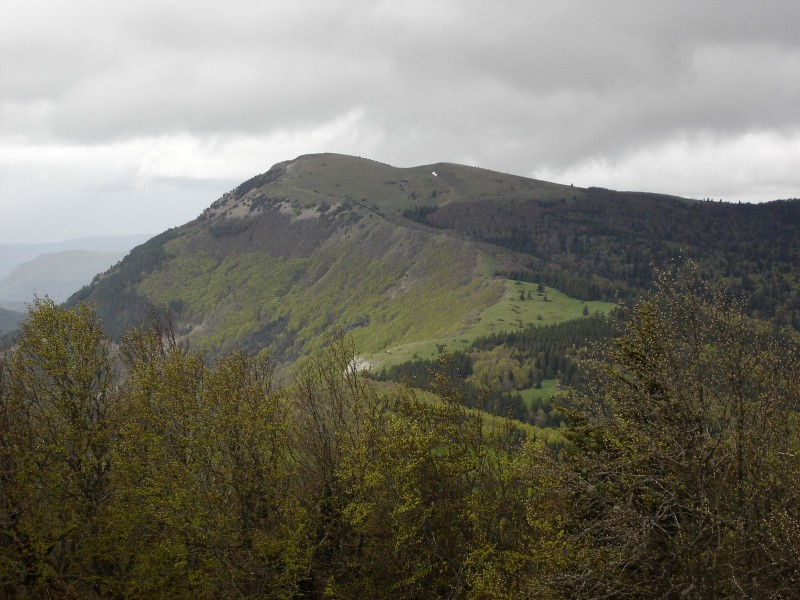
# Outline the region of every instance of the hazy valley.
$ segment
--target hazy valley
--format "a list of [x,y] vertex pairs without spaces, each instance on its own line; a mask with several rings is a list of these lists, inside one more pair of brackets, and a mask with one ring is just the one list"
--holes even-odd
[[122,259],[131,248],[147,240],[149,236],[137,235],[133,236],[115,236],[78,239],[64,242],[41,244],[0,244],[0,334],[13,330],[26,311],[35,294],[49,297],[59,303],[63,302],[82,287],[91,282],[95,275],[106,270]]

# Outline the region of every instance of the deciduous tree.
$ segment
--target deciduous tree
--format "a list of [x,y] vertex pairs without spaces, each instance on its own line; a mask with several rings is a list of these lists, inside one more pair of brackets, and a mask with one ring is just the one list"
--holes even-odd
[[800,389],[800,366],[797,336],[754,323],[744,317],[741,304],[727,296],[719,287],[702,282],[690,263],[674,273],[660,275],[655,293],[632,308],[627,332],[608,347],[604,356],[590,363],[594,383],[583,396],[585,413],[573,413],[572,445],[566,454],[565,490],[572,510],[565,531],[581,559],[557,577],[559,589],[571,597],[779,597],[794,594],[798,584],[798,562],[783,550],[787,532],[796,526],[798,501],[797,402]]
[[62,309],[46,297],[35,298],[27,317],[21,324],[18,342],[8,358],[0,387],[1,406],[0,441],[2,456],[2,564],[3,584],[10,595],[24,588],[64,597],[93,595],[102,592],[104,577],[112,573],[114,566],[104,542],[103,520],[108,507],[109,475],[113,437],[112,423],[116,407],[114,388],[114,367],[109,345],[91,307],[82,305],[75,310]]

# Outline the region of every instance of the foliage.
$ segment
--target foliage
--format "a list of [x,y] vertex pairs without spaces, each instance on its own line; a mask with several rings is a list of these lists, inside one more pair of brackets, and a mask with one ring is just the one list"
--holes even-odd
[[116,580],[125,596],[148,598],[171,588],[171,596],[228,595],[234,590],[243,597],[291,598],[296,591],[296,582],[306,566],[307,553],[301,542],[306,518],[292,493],[294,474],[289,450],[290,412],[285,396],[273,388],[269,366],[238,351],[217,360],[212,368],[205,367],[201,356],[178,348],[169,330],[137,329],[125,338],[122,350],[129,376],[123,389],[126,402],[115,453],[115,524],[123,541],[118,551],[127,558]]
[[[495,333],[477,338],[464,351],[455,351],[450,354],[448,377],[456,381],[464,405],[475,407],[499,416],[504,416],[543,427],[558,427],[564,419],[555,408],[553,394],[557,385],[565,390],[580,383],[581,379],[577,360],[580,349],[584,346],[613,336],[618,325],[613,318],[596,314],[585,318],[541,326],[529,325],[526,329]],[[424,390],[430,390],[440,364],[435,360],[420,358],[386,368],[373,375],[376,379],[399,381]],[[537,388],[547,388],[552,391],[547,394],[534,394]]]
[[584,394],[585,412],[572,414],[571,444],[558,471],[564,473],[563,490],[571,511],[565,533],[580,558],[555,578],[556,588],[569,597],[780,597],[794,594],[800,581],[796,555],[787,555],[782,543],[796,513],[798,497],[797,416],[800,375],[797,337],[751,321],[742,314],[741,305],[727,297],[720,288],[700,281],[694,265],[688,265],[675,276],[659,275],[655,294],[632,309],[628,331],[608,348],[606,355],[590,363],[593,384]]
[[[528,490],[517,471],[523,433],[507,420],[495,420],[487,427],[479,415],[467,409],[443,372],[448,370],[445,364],[433,386],[441,400],[432,402],[405,389],[380,402],[381,410],[363,423],[337,470],[347,501],[341,513],[353,536],[353,550],[344,576],[331,580],[328,590],[334,597],[433,598],[493,597],[500,589],[512,595],[523,575],[518,569],[534,560],[526,551],[529,527],[522,509]],[[495,585],[501,579],[502,588]]]
[[112,440],[110,432],[116,405],[113,385],[114,369],[109,347],[92,309],[85,305],[72,312],[59,308],[48,298],[35,298],[29,316],[21,325],[19,341],[4,370],[0,392],[2,419],[0,423],[0,446],[2,453],[0,508],[2,547],[0,551],[0,584],[5,594],[13,595],[20,585],[32,591],[50,589],[62,596],[81,595],[100,588],[103,575],[107,574],[108,548],[104,545],[103,523],[108,505],[109,480]]
[[[338,332],[321,350],[298,365],[287,385],[276,384],[270,364],[237,350],[211,362],[179,343],[169,321],[157,316],[128,332],[117,352],[104,336],[92,306],[65,309],[38,298],[21,328],[21,336],[0,365],[0,595],[10,598],[331,598],[508,599],[513,598],[792,597],[800,584],[800,474],[797,401],[800,389],[797,335],[752,321],[719,288],[702,282],[691,266],[659,278],[657,291],[628,310],[624,333],[585,362],[586,383],[568,410],[567,444],[554,449],[530,435],[533,428],[469,408],[465,389],[453,375],[476,365],[468,354],[444,354],[424,393],[400,385],[376,384],[357,372],[353,339]],[[550,330],[506,338],[498,362],[557,335]]]

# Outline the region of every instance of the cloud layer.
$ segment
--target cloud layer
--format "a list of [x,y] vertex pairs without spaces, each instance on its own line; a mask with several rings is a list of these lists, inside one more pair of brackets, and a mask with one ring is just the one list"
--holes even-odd
[[187,2],[144,0],[129,2],[11,0],[0,28],[0,210],[0,242],[36,241],[103,233],[155,232],[191,219],[223,192],[276,162],[309,152],[332,151],[367,156],[399,166],[452,161],[571,183],[753,202],[800,195],[800,40],[794,30],[800,11],[794,2],[587,2],[503,0],[491,3],[468,0],[408,1]]

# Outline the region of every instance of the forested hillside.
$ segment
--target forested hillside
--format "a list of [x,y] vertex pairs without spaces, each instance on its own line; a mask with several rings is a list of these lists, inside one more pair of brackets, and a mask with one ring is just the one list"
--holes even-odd
[[[354,349],[346,337],[333,338],[283,385],[275,381],[269,363],[236,350],[211,363],[177,341],[169,323],[159,316],[125,334],[118,351],[105,336],[91,306],[63,309],[46,300],[35,301],[16,345],[0,362],[0,595],[9,598],[419,598],[424,599],[793,597],[800,584],[800,461],[798,457],[799,335],[751,320],[721,287],[702,282],[691,266],[659,278],[656,291],[624,313],[621,334],[584,360],[585,384],[577,386],[567,416],[566,445],[546,447],[531,426],[468,409],[458,383],[449,380],[447,355],[424,393],[400,385],[373,383],[354,370]],[[500,338],[510,348],[530,348],[529,332]],[[536,357],[548,364],[546,343]]]
[[69,306],[92,301],[103,327],[115,341],[154,312],[169,309],[179,343],[190,344],[211,365],[215,356],[239,349],[269,359],[281,381],[337,328],[349,333],[358,352],[356,363],[378,380],[403,381],[430,391],[438,350],[446,347],[462,401],[494,415],[511,417],[529,425],[552,428],[550,442],[563,444],[564,411],[583,375],[577,359],[585,345],[612,335],[613,325],[601,317],[616,301],[633,302],[651,287],[654,273],[692,256],[706,278],[723,282],[731,292],[746,298],[745,313],[777,325],[800,326],[800,256],[795,241],[800,235],[800,201],[779,201],[756,205],[703,202],[662,195],[572,187],[448,163],[402,169],[352,156],[320,153],[280,163],[226,193],[193,221],[155,236],[71,298]]
[[480,337],[473,341],[467,349],[450,352],[445,366],[437,359],[417,359],[389,367],[370,375],[378,380],[400,382],[425,390],[433,390],[437,374],[443,371],[458,389],[461,400],[466,406],[478,408],[495,415],[508,417],[542,427],[559,427],[563,422],[563,416],[558,411],[552,394],[538,393],[532,398],[525,399],[520,392],[527,390],[541,391],[546,381],[557,381],[559,403],[569,403],[568,390],[581,384],[581,375],[578,368],[580,352],[588,346],[614,337],[619,326],[615,318],[597,314],[559,324],[542,326],[530,325],[524,329],[498,333]]
[[[280,163],[222,196],[195,220],[154,237],[70,299],[69,303],[94,302],[105,329],[116,339],[147,316],[152,306],[171,309],[178,336],[206,353],[208,358],[236,347],[267,354],[283,370],[314,348],[333,327],[351,331],[359,350],[378,369],[417,344],[426,349],[418,358],[431,360],[431,348],[444,343],[463,351],[477,337],[581,317],[566,310],[567,303],[633,300],[650,287],[655,269],[669,268],[673,260],[692,257],[707,277],[721,280],[748,299],[747,314],[783,325],[800,326],[800,257],[796,241],[800,232],[800,201],[779,201],[756,205],[701,202],[660,195],[572,187],[448,163],[402,169],[352,156],[320,153]],[[547,286],[551,294],[509,307],[513,282]],[[593,305],[589,312],[606,312],[611,304]],[[543,379],[555,385],[558,368]],[[547,303],[558,292],[563,303]],[[535,374],[529,378],[534,386],[542,379]]]
[[491,199],[478,199],[466,210],[459,204],[420,206],[404,211],[406,217],[436,228],[450,230],[530,256],[511,277],[544,282],[579,298],[594,299],[613,297],[616,292],[628,296],[641,292],[651,284],[654,268],[667,268],[674,258],[689,257],[698,262],[707,276],[724,279],[734,291],[746,292],[750,314],[800,329],[800,281],[797,266],[800,262],[800,248],[796,243],[800,221],[800,201],[779,201],[756,205],[691,201],[667,196],[589,188],[584,193],[556,201],[498,202]]
[[71,306],[82,301],[94,301],[105,328],[116,338],[147,315],[150,305],[171,308],[179,335],[210,355],[236,347],[269,353],[275,363],[289,364],[301,357],[333,327],[339,326],[352,331],[361,352],[373,355],[399,345],[456,334],[475,322],[505,295],[505,282],[494,274],[496,265],[505,261],[496,250],[404,219],[401,212],[423,197],[468,206],[483,193],[507,202],[528,197],[561,198],[569,187],[457,165],[444,164],[404,169],[350,156],[324,154],[305,156],[276,165],[224,195],[193,221],[155,236],[70,299]]

